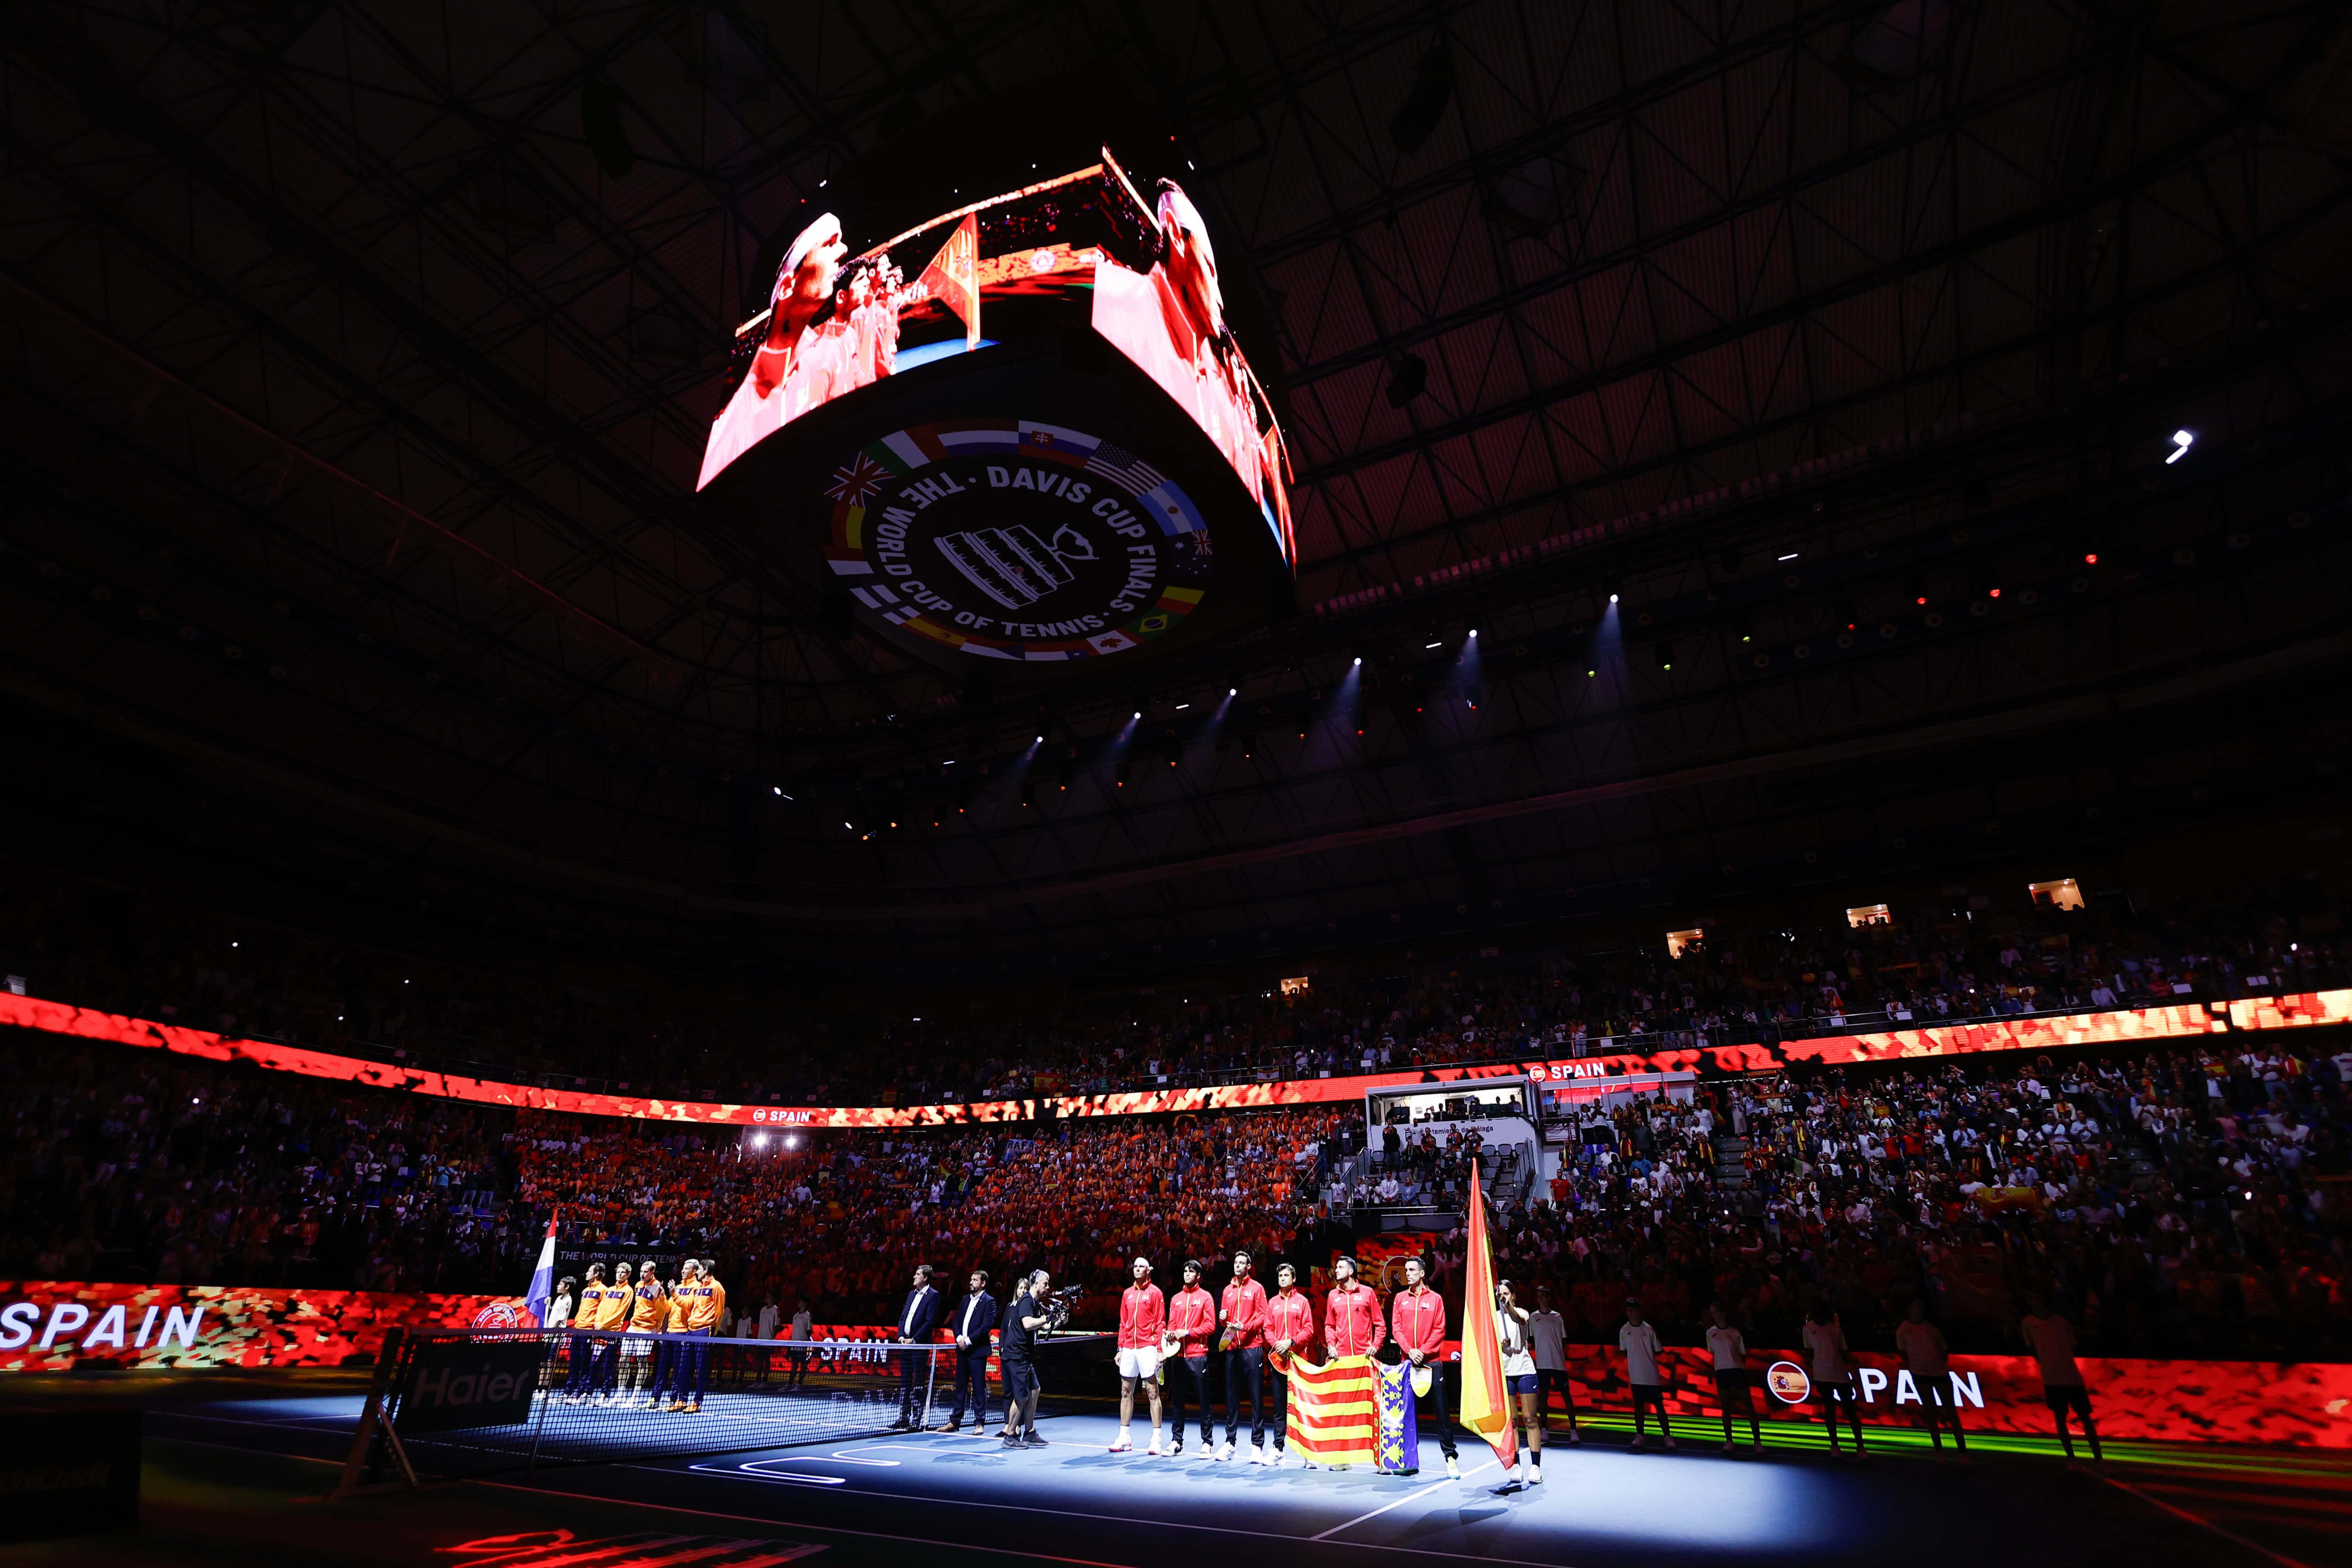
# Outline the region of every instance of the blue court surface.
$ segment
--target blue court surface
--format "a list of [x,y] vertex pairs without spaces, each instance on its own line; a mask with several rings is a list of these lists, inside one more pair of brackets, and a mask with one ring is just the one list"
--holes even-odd
[[[1797,1448],[1738,1458],[1689,1438],[1675,1454],[1629,1452],[1622,1432],[1594,1432],[1580,1447],[1549,1447],[1540,1486],[1510,1486],[1483,1445],[1463,1442],[1464,1479],[1446,1480],[1434,1436],[1423,1435],[1421,1475],[1403,1477],[1106,1452],[1117,1426],[1108,1415],[1071,1414],[1043,1421],[1047,1447],[1008,1452],[992,1436],[913,1433],[695,1458],[625,1457],[600,1465],[559,1464],[367,1500],[370,1511],[463,1510],[468,1497],[559,1509],[577,1501],[641,1519],[644,1529],[764,1531],[817,1546],[845,1563],[914,1551],[972,1561],[1036,1561],[1132,1565],[1455,1559],[1602,1568],[1630,1563],[1998,1564],[2019,1559],[2054,1563],[2273,1564],[2343,1561],[2345,1472],[2315,1456],[2188,1456],[2175,1468],[2144,1456],[2095,1473],[2037,1455],[1990,1452],[1964,1469],[1898,1448],[1861,1466]],[[358,1408],[357,1400],[286,1398],[179,1405],[150,1415],[152,1438],[309,1457],[323,1491]]]

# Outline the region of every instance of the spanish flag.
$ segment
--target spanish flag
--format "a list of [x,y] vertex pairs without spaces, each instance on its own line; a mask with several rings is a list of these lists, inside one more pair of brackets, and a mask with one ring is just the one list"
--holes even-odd
[[1294,1356],[1288,1375],[1290,1405],[1287,1416],[1287,1446],[1311,1463],[1327,1466],[1371,1465],[1376,1458],[1379,1421],[1375,1367],[1367,1356],[1345,1356],[1318,1366]]
[[1495,1322],[1495,1279],[1477,1167],[1473,1161],[1468,1205],[1467,1252],[1461,1358],[1461,1424],[1492,1446],[1507,1473],[1516,1460],[1516,1428],[1508,1405]]
[[980,333],[980,302],[977,272],[978,231],[975,215],[968,214],[951,232],[919,279],[939,300],[964,321],[967,329],[967,351],[978,347]]

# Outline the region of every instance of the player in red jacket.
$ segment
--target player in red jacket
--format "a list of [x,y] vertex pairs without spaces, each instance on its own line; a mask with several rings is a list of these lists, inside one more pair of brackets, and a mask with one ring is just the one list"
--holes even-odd
[[1335,1283],[1326,1300],[1323,1342],[1330,1357],[1372,1355],[1387,1337],[1376,1293],[1357,1279],[1355,1259],[1344,1257],[1335,1259],[1332,1268]]
[[[1450,1378],[1443,1350],[1446,1335],[1446,1310],[1442,1296],[1426,1285],[1423,1263],[1417,1257],[1404,1261],[1406,1285],[1391,1302],[1392,1332],[1396,1342],[1413,1369],[1428,1368],[1426,1391],[1417,1372],[1414,1376],[1417,1408],[1436,1407],[1438,1436],[1450,1478],[1458,1479],[1460,1471],[1448,1402]],[[1412,1457],[1417,1469],[1418,1441],[1416,1433]]]
[[1284,1463],[1286,1432],[1288,1380],[1286,1373],[1292,1357],[1307,1355],[1315,1340],[1316,1320],[1313,1300],[1298,1289],[1297,1269],[1286,1262],[1277,1267],[1278,1293],[1268,1301],[1266,1334],[1269,1344],[1268,1369],[1268,1395],[1277,1415],[1274,1438],[1275,1466]]
[[1200,1409],[1201,1458],[1214,1458],[1215,1446],[1212,1407],[1207,1383],[1207,1360],[1211,1341],[1216,1333],[1217,1306],[1200,1283],[1203,1269],[1199,1260],[1187,1259],[1182,1268],[1182,1287],[1169,1302],[1162,1365],[1171,1373],[1170,1394],[1172,1400],[1171,1456],[1181,1455],[1183,1447],[1185,1393],[1188,1385]]
[[1243,1394],[1245,1390],[1252,1412],[1252,1464],[1270,1462],[1264,1449],[1265,1418],[1263,1386],[1267,1300],[1263,1286],[1251,1278],[1252,1256],[1245,1250],[1237,1250],[1233,1257],[1233,1276],[1223,1294],[1219,1317],[1224,1327],[1221,1343],[1226,1353],[1226,1436],[1215,1458],[1230,1461],[1235,1449]]
[[1138,1382],[1147,1389],[1153,1431],[1146,1456],[1158,1457],[1161,1452],[1161,1403],[1159,1367],[1167,1324],[1167,1311],[1161,1291],[1150,1280],[1153,1266],[1148,1258],[1138,1256],[1131,1265],[1132,1284],[1122,1292],[1117,1343],[1117,1360],[1121,1386],[1118,1435],[1108,1452],[1131,1452],[1130,1427]]

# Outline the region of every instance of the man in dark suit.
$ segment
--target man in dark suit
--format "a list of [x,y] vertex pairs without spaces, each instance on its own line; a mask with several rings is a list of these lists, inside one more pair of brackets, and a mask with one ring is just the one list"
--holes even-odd
[[963,1421],[968,1389],[975,1415],[975,1431],[986,1426],[987,1365],[991,1351],[991,1336],[1000,1319],[1000,1303],[987,1291],[989,1278],[985,1270],[974,1269],[970,1276],[968,1294],[953,1307],[946,1324],[956,1339],[955,1404],[948,1423],[933,1430],[943,1433],[956,1432]]
[[[917,1266],[909,1293],[902,1305],[898,1322],[898,1340],[901,1344],[929,1343],[939,1326],[941,1306],[940,1293],[929,1285],[933,1268],[926,1264]],[[900,1412],[892,1430],[917,1429],[928,1408],[929,1356],[908,1353],[902,1356],[902,1396]],[[917,1408],[918,1387],[923,1390],[924,1408]]]

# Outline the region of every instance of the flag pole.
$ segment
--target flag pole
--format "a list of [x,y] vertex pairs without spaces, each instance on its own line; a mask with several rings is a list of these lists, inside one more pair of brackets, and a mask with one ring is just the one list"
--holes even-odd
[[525,1296],[525,1308],[539,1326],[544,1327],[554,1293],[554,1276],[558,1217],[560,1214],[560,1205],[552,1207],[540,1254]]
[[1467,1221],[1466,1268],[1461,1341],[1461,1424],[1488,1443],[1507,1476],[1516,1459],[1517,1431],[1507,1400],[1495,1321],[1495,1279],[1484,1201],[1477,1165],[1471,1163]]

